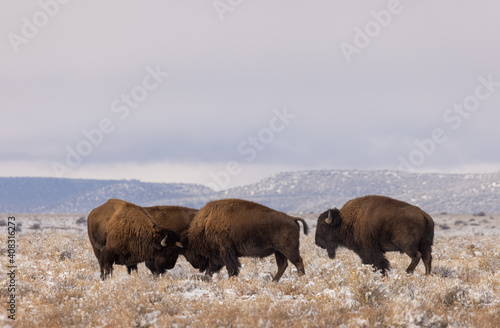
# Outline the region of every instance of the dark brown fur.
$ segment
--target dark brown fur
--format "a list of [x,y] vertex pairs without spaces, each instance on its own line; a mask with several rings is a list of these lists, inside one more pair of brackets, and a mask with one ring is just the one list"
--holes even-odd
[[133,270],[137,270],[137,264],[144,261],[147,267],[156,275],[164,273],[166,269],[171,269],[175,264],[179,253],[174,247],[162,247],[160,244],[162,237],[168,229],[184,234],[186,231],[190,221],[198,210],[173,206],[162,206],[145,208],[117,199],[110,199],[109,201],[93,210],[88,217],[88,232],[90,241],[101,268],[101,278],[104,279],[113,273],[113,264],[126,265],[129,273]]
[[[404,252],[413,260],[407,269],[407,273],[412,273],[419,262],[422,258],[427,275],[431,273],[432,249],[434,230],[434,222],[428,214],[417,207],[401,201],[387,197],[371,195],[351,200],[344,205],[341,210],[333,209],[322,213],[318,219],[315,241],[318,246],[327,249],[330,258],[334,259],[337,247],[342,246],[352,250],[360,256],[363,264],[372,264],[376,269],[380,269],[384,275],[391,266],[385,256],[385,252],[392,251]],[[328,216],[329,211],[331,211],[332,223],[328,224],[325,220]]]
[[283,213],[253,202],[237,199],[226,199],[207,203],[197,214],[191,224],[186,236],[181,242],[186,249],[185,255],[192,264],[197,261],[205,259],[205,263],[198,265],[201,271],[206,269],[209,276],[226,266],[229,276],[237,276],[241,266],[238,257],[265,257],[274,254],[278,265],[278,270],[273,280],[278,281],[287,267],[287,259],[291,261],[297,268],[299,275],[303,275],[305,271],[302,259],[299,253],[299,240],[300,228],[298,221],[302,222],[305,235],[308,231],[308,226],[302,218],[295,218]]

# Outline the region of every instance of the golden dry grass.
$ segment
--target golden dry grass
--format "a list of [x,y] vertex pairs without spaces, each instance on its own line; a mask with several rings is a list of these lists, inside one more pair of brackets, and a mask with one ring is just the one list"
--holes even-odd
[[[410,261],[405,255],[394,253],[387,254],[393,268],[387,278],[360,264],[359,258],[350,251],[340,250],[335,260],[328,259],[325,251],[314,245],[314,228],[309,236],[301,236],[301,252],[306,268],[306,276],[298,277],[295,269],[291,264],[278,284],[270,281],[276,267],[274,258],[256,259],[241,259],[243,264],[239,277],[228,279],[224,270],[210,281],[198,279],[199,274],[181,257],[174,269],[156,280],[141,263],[138,274],[127,275],[125,267],[116,265],[113,278],[105,282],[99,281],[99,269],[86,233],[55,230],[25,232],[17,236],[17,310],[15,323],[7,318],[4,310],[0,316],[0,326],[33,327],[306,327],[497,327],[500,320],[500,244],[498,235],[482,236],[478,235],[436,236],[433,257],[433,274],[425,277],[423,264],[419,264],[414,275],[406,275],[405,270]],[[2,301],[7,297],[7,288],[1,288]]]

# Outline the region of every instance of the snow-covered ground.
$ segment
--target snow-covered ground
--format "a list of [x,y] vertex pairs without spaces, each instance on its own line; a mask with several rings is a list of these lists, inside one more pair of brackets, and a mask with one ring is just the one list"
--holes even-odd
[[[344,249],[338,252],[336,260],[328,259],[325,251],[314,244],[316,214],[304,216],[312,229],[308,236],[301,235],[301,255],[304,259],[306,275],[301,278],[290,264],[279,283],[270,281],[277,267],[274,257],[259,259],[241,258],[243,266],[238,277],[229,279],[224,269],[211,280],[206,280],[181,257],[174,268],[159,278],[154,278],[143,264],[139,265],[139,271],[129,276],[123,266],[115,266],[114,277],[102,283],[99,278],[99,267],[87,237],[85,215],[16,215],[16,224],[22,223],[21,232],[16,235],[16,321],[9,320],[5,310],[0,311],[0,326],[25,327],[252,327],[497,327],[500,317],[500,215],[433,215],[436,225],[436,236],[433,251],[433,274],[425,277],[423,264],[419,264],[413,276],[404,272],[410,261],[406,254],[388,253],[392,268],[387,278],[372,272],[370,267],[361,265],[360,260],[354,253]],[[4,257],[9,253],[6,241],[0,246]],[[8,299],[10,293],[2,287],[2,300]]]

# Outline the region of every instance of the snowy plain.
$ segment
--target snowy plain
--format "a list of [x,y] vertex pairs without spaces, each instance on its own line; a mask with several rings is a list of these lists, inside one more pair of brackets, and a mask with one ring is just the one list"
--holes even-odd
[[[81,327],[270,327],[278,326],[293,327],[497,327],[500,315],[500,215],[433,214],[436,225],[436,233],[433,251],[433,274],[425,277],[423,265],[419,264],[414,275],[406,275],[405,270],[410,262],[408,256],[397,253],[387,253],[392,268],[387,278],[373,272],[370,267],[361,265],[361,261],[353,252],[342,249],[334,260],[327,258],[326,251],[313,244],[317,214],[302,215],[308,222],[312,232],[307,236],[301,235],[301,254],[305,262],[306,276],[299,277],[293,265],[289,266],[279,283],[270,282],[276,266],[274,257],[259,259],[241,258],[243,266],[238,277],[229,279],[224,269],[208,281],[183,258],[179,258],[175,268],[157,279],[140,263],[138,273],[129,276],[124,266],[116,266],[113,277],[103,283],[99,278],[99,267],[88,240],[86,229],[85,215],[16,215],[17,224],[21,223],[21,231],[17,233],[16,321],[9,320],[4,310],[0,315],[0,325],[6,327],[46,327],[50,326]],[[2,289],[2,299],[8,296],[7,289]],[[4,244],[1,255],[8,254]]]

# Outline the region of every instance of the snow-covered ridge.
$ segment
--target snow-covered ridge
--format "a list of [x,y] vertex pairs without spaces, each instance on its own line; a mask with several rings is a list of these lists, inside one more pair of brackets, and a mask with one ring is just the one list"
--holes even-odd
[[382,170],[377,171],[363,170],[325,170],[281,173],[265,179],[255,184],[229,190],[222,193],[226,197],[235,197],[253,200],[287,212],[296,213],[321,212],[331,207],[340,207],[352,198],[370,194],[377,194],[389,196],[406,201],[418,206],[430,213],[474,213],[482,211],[488,213],[500,213],[500,172],[483,174],[410,173],[406,172]]
[[86,180],[43,178],[0,178],[0,213],[86,213],[111,198],[120,198],[143,206],[160,204],[181,205],[199,208],[209,200],[232,197],[252,200],[282,211],[293,213],[319,213],[331,207],[340,207],[347,201],[352,198],[369,194],[378,194],[390,196],[415,204],[430,213],[480,213],[500,213],[500,172],[484,174],[409,173],[398,171],[338,170],[284,172],[264,179],[257,183],[218,192],[204,186],[192,184],[146,183],[135,180]]
[[165,200],[167,204],[182,204],[186,206],[199,207],[204,204],[200,197],[201,195],[213,193],[211,189],[200,185],[171,183],[147,183],[136,180],[97,180],[50,178],[0,178],[0,213],[45,213],[49,214],[68,213],[83,214],[102,204],[111,198],[120,198],[144,206],[154,204],[160,200]]

